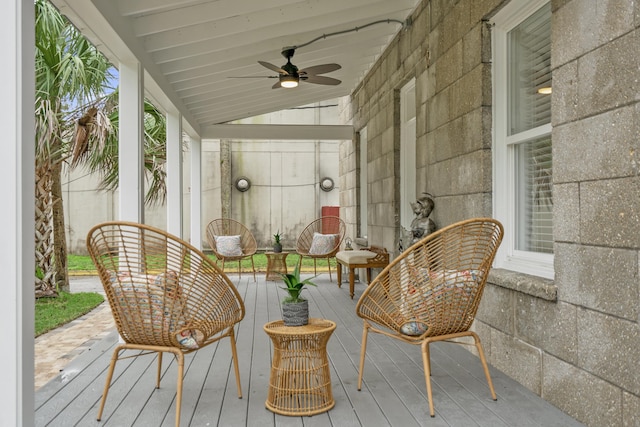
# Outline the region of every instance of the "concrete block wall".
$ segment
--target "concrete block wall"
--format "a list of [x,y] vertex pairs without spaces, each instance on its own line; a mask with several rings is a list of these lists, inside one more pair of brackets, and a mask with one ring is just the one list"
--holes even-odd
[[640,185],[638,158],[640,146],[640,6],[637,2],[607,0],[594,3],[573,0],[552,2],[552,57],[553,79],[552,111],[554,168],[554,198],[555,266],[559,310],[575,327],[575,332],[564,335],[573,349],[571,356],[543,349],[543,397],[550,399],[561,399],[560,407],[590,425],[640,425],[640,290],[639,267],[640,231]]
[[[492,272],[474,327],[481,337],[490,363],[561,409],[589,426],[640,426],[640,190],[639,161],[640,145],[640,2],[618,0],[552,0],[552,55],[553,89],[552,100],[554,200],[554,281],[497,269]],[[350,104],[341,105],[343,121],[368,132],[368,182],[360,185],[369,191],[369,242],[397,249],[398,223],[398,91],[412,76],[416,78],[417,120],[417,192],[426,191],[435,196],[434,220],[439,227],[473,216],[492,216],[492,86],[490,18],[509,0],[422,1],[413,15],[413,27],[399,34],[352,95]],[[354,142],[344,142],[341,147],[341,206],[351,213],[344,218],[355,228],[358,199],[353,197],[358,174]]]

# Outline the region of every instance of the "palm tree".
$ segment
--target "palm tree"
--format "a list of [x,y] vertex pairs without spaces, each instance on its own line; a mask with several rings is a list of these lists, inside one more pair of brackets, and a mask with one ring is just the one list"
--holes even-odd
[[[97,101],[77,122],[72,150],[70,166],[73,168],[81,164],[85,165],[90,173],[98,173],[101,177],[100,190],[109,191],[115,191],[119,185],[118,147],[119,111],[117,107],[118,91],[116,90],[102,99]],[[152,103],[145,99],[144,106],[144,164],[147,182],[147,192],[144,200],[147,205],[164,203],[166,195],[166,172],[165,168],[166,160],[166,116],[159,111]]]
[[108,83],[110,64],[73,26],[69,24],[47,0],[36,0],[36,40],[35,59],[36,91],[35,104],[36,128],[36,296],[54,296],[59,283],[64,288],[68,286],[64,219],[61,195],[61,169],[68,150],[69,125],[66,119],[73,106],[83,105],[101,96]]
[[[36,16],[36,47],[35,52],[36,96],[35,104],[36,128],[36,204],[35,233],[36,253],[36,297],[57,295],[57,289],[68,290],[67,257],[61,178],[62,166],[71,157],[73,166],[86,162],[91,171],[102,171],[102,188],[114,190],[117,186],[117,101],[117,93],[109,87],[113,68],[106,58],[68,22],[48,0],[35,0]],[[145,167],[151,172],[147,202],[164,201],[164,144],[165,118],[152,104],[145,103],[145,125],[149,154]]]

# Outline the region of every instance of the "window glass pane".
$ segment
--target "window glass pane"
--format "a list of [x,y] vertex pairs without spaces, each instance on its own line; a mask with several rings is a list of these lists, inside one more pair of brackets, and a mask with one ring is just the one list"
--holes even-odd
[[400,173],[400,225],[406,229],[410,229],[412,222],[415,216],[410,204],[416,201],[416,114],[415,79],[411,79],[400,91]]
[[367,128],[363,128],[360,132],[360,136],[359,141],[360,145],[359,150],[359,174],[358,179],[359,203],[358,207],[359,213],[358,237],[367,237],[368,229],[368,162],[367,155],[368,151]]
[[515,146],[516,166],[516,215],[517,219],[516,246],[517,250],[547,253],[553,253],[552,217],[553,209],[552,176],[552,148],[550,134],[542,137],[519,144]]
[[551,63],[550,59],[551,49],[550,30],[551,10],[549,2],[507,34],[507,42],[509,59],[508,64],[508,82],[509,86],[508,107],[508,134],[513,135],[549,123],[551,118],[551,98],[549,92],[543,89],[551,89]]

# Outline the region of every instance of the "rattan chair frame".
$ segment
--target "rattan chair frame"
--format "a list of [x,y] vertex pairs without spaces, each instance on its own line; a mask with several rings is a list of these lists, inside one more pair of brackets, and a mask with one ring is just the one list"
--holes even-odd
[[[317,259],[327,259],[330,278],[332,282],[330,258],[335,258],[336,253],[339,251],[346,232],[346,226],[344,222],[341,218],[334,216],[323,216],[313,221],[305,227],[299,236],[296,242],[296,251],[299,256],[298,264],[301,266],[303,258],[311,258],[314,262],[314,274],[317,274]],[[309,254],[313,240],[314,233],[327,234],[336,234],[337,236],[334,247],[329,252],[320,254]]]
[[[206,239],[216,258],[216,263],[221,260],[222,264],[222,269],[224,272],[225,262],[229,261],[238,263],[238,272],[240,278],[241,276],[241,261],[247,258],[251,260],[254,281],[256,281],[256,274],[254,261],[253,257],[257,250],[257,243],[255,238],[249,229],[242,223],[229,218],[218,218],[210,222],[206,228]],[[228,256],[221,253],[218,250],[215,239],[216,236],[232,236],[235,235],[240,235],[242,255],[236,256]]]
[[[158,356],[156,387],[159,388],[162,369],[162,356],[165,352],[173,354],[177,362],[176,427],[180,422],[184,369],[184,355],[228,337],[230,342],[235,373],[238,397],[242,397],[234,326],[244,318],[245,310],[243,300],[234,285],[217,265],[199,250],[186,242],[159,229],[146,225],[130,222],[112,221],[96,225],[89,232],[87,238],[87,248],[96,267],[114,318],[116,327],[124,343],[116,346],[113,352],[97,417],[101,419],[117,360],[154,353]],[[186,335],[197,342],[197,349],[193,344],[188,346],[180,342]],[[139,350],[132,355],[125,355],[126,350]]]
[[[429,346],[431,342],[444,341],[470,345],[458,338],[471,337],[478,352],[493,400],[497,399],[479,336],[470,329],[474,320],[491,266],[504,233],[502,224],[490,218],[474,218],[453,224],[427,236],[404,251],[383,270],[364,291],[356,306],[357,315],[363,319],[363,330],[357,390],[361,390],[368,332],[378,333],[406,343],[421,346],[430,415],[435,416],[430,378],[431,372]],[[403,325],[418,321],[427,325],[426,331],[417,337],[401,333]]]

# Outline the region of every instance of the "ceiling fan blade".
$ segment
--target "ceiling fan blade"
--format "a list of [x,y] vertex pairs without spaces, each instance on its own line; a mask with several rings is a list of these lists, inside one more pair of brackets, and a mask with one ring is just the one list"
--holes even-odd
[[308,67],[299,71],[299,74],[303,74],[312,75],[322,74],[334,71],[342,68],[339,64],[332,63],[330,64],[326,64]]
[[306,81],[304,82],[324,85],[337,85],[341,83],[341,81],[337,79],[329,77],[324,76],[320,76],[313,75],[309,76],[301,76],[301,80]]
[[227,78],[249,79],[250,78],[278,78],[278,76],[228,76]]
[[276,82],[272,87],[272,89],[282,88],[280,87],[282,87],[280,81]]
[[287,72],[281,68],[274,65],[270,63],[263,61],[258,61],[259,64],[269,69],[279,73],[282,74],[288,75],[288,72]]

